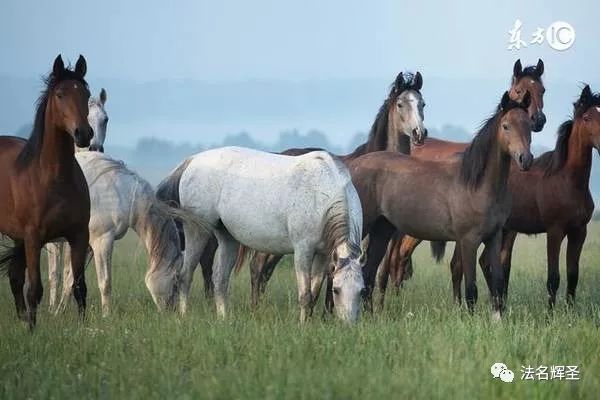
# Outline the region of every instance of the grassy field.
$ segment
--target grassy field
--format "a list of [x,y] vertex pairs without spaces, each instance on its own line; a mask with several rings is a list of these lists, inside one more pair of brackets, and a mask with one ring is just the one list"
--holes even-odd
[[[144,285],[145,253],[132,235],[120,242],[114,257],[113,299],[114,311],[110,317],[101,319],[94,267],[87,268],[89,312],[85,322],[78,321],[74,307],[65,314],[56,317],[48,314],[46,295],[35,334],[29,334],[25,325],[17,321],[7,280],[0,283],[0,399],[126,398],[130,399],[243,398],[446,398],[598,398],[600,390],[600,291],[600,223],[593,223],[583,252],[577,306],[569,311],[564,304],[565,273],[563,264],[560,305],[551,317],[546,311],[545,270],[545,237],[519,237],[515,252],[508,313],[500,325],[490,322],[488,295],[479,272],[480,301],[473,317],[452,303],[447,258],[443,266],[434,265],[424,245],[418,250],[414,277],[398,295],[389,295],[384,312],[362,318],[356,326],[349,327],[321,317],[321,308],[309,325],[299,326],[295,282],[289,262],[276,272],[261,308],[252,313],[248,305],[249,283],[247,270],[234,279],[231,318],[218,322],[212,306],[203,297],[199,273],[195,282],[190,316],[183,318],[173,314],[157,314]],[[521,366],[578,365],[580,381],[522,381]],[[504,362],[515,374],[515,381],[509,384],[491,378],[490,367],[495,362]]]

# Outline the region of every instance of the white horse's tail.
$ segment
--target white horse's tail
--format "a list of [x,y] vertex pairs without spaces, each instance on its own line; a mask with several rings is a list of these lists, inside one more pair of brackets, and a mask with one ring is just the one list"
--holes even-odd
[[181,178],[183,173],[187,168],[193,158],[190,157],[186,159],[173,170],[170,175],[165,178],[158,186],[156,192],[156,197],[160,200],[174,207],[180,207],[180,200],[179,187]]

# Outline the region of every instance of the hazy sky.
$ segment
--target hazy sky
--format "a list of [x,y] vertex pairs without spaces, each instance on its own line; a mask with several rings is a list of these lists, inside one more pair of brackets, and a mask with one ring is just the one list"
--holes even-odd
[[[568,79],[574,76],[583,81],[600,71],[599,32],[596,0],[562,2],[538,0],[468,1],[424,1],[304,0],[300,1],[266,0],[173,1],[135,0],[84,1],[80,0],[3,0],[0,4],[0,48],[2,52],[0,71],[2,75],[32,77],[48,70],[50,61],[59,51],[74,61],[80,52],[87,56],[90,76],[143,81],[188,78],[207,80],[281,79],[290,80],[344,78],[388,78],[400,69],[420,69],[428,76],[461,78],[472,76],[485,77],[506,76],[506,67],[518,56],[531,62],[541,56],[548,64],[547,79]],[[545,27],[557,19],[573,24],[577,35],[574,47],[562,53],[551,49],[546,45],[530,47],[517,53],[506,51],[508,33],[516,18],[523,20],[524,39],[528,40],[536,27]]]

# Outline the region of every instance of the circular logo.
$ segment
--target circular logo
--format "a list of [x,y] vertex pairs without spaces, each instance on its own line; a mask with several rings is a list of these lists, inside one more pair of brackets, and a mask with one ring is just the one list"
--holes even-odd
[[575,40],[575,31],[573,27],[568,23],[563,21],[556,21],[549,26],[546,31],[546,39],[549,45],[554,49],[558,51],[563,51],[569,49],[573,44]]

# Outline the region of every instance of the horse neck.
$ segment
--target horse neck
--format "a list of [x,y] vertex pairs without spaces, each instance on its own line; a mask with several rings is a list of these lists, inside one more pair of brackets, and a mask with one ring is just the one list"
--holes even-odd
[[167,268],[172,265],[175,258],[179,256],[179,251],[178,242],[172,239],[177,236],[176,229],[170,217],[164,216],[146,196],[137,196],[134,189],[133,200],[138,204],[134,204],[132,208],[131,223],[132,227],[144,244],[147,251],[150,262],[150,270],[152,271]]
[[482,188],[485,188],[495,194],[502,194],[507,193],[507,187],[510,168],[510,156],[501,149],[497,140],[497,136],[494,136],[491,145],[486,162],[485,173],[482,182]]
[[74,142],[70,135],[55,128],[51,119],[50,113],[46,112],[43,137],[39,158],[44,176],[51,178],[62,178],[70,176],[73,171],[73,163],[75,162],[74,153]]
[[570,172],[570,176],[576,185],[587,188],[589,184],[592,162],[592,156],[593,148],[591,144],[584,139],[585,132],[580,123],[576,122],[572,128],[572,132],[568,140],[568,150],[567,159],[565,165],[566,169]]

